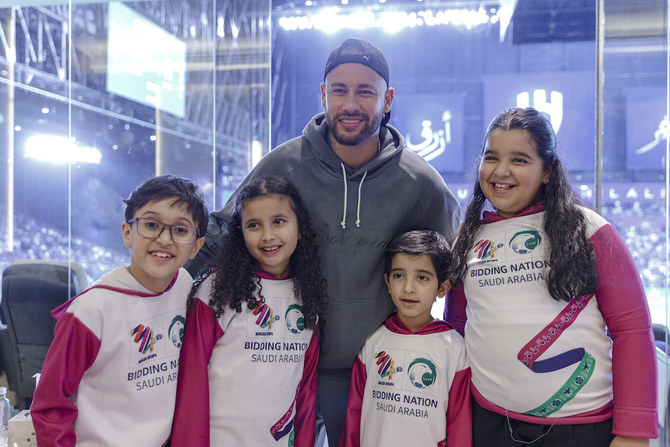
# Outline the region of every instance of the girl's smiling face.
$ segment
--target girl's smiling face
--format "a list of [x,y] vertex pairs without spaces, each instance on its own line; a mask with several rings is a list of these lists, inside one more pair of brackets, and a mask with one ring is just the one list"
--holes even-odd
[[501,217],[510,218],[539,200],[541,186],[547,183],[551,172],[551,168],[545,170],[542,161],[536,150],[536,145],[529,133],[524,130],[516,129],[508,130],[496,129],[490,132],[486,140],[479,168],[479,181],[481,189],[488,200],[494,206]]
[[261,269],[279,278],[288,268],[291,257],[297,246],[300,235],[297,217],[293,210],[291,199],[285,196],[270,195],[251,199],[243,205],[241,213],[241,225],[246,246],[253,258],[258,262]]

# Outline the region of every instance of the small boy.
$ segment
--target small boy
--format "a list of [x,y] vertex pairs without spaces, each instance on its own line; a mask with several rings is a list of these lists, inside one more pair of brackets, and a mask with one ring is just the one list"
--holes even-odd
[[182,266],[196,255],[204,240],[208,215],[202,192],[189,180],[169,175],[147,179],[126,199],[125,221],[121,227],[124,244],[131,252],[131,265],[116,267],[85,291],[53,311],[57,321],[53,342],[46,357],[31,408],[38,444],[44,446],[159,446],[165,444],[170,435],[175,402],[177,372],[185,319],[187,297],[192,285],[192,278]]
[[339,447],[414,446],[441,446],[462,447],[471,445],[470,369],[466,357],[463,338],[446,322],[432,319],[431,308],[437,297],[443,298],[450,287],[446,278],[449,255],[449,245],[441,234],[428,230],[417,230],[405,233],[394,239],[386,250],[385,281],[397,312],[393,314],[369,337],[354,363],[351,381],[345,426]]

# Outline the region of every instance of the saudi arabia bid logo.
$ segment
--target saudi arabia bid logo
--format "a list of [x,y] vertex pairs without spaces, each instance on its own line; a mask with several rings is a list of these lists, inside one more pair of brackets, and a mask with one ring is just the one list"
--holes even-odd
[[285,314],[285,319],[287,328],[290,332],[294,334],[298,334],[302,332],[305,328],[304,315],[301,306],[295,304],[291,304],[288,308]]
[[154,351],[153,350],[155,339],[153,330],[141,324],[140,324],[130,331],[132,337],[134,335],[134,342],[139,344],[138,351],[143,354]]
[[496,245],[492,240],[482,239],[475,243],[473,249],[477,254],[478,259],[495,258],[495,251],[503,245],[501,244]]
[[396,368],[393,360],[389,354],[384,351],[374,354],[374,356],[380,377],[385,378],[392,380],[394,373],[403,371],[401,367]]
[[259,302],[257,306],[252,313],[258,317],[255,323],[263,329],[271,329],[274,317],[273,311],[271,307],[265,303]]

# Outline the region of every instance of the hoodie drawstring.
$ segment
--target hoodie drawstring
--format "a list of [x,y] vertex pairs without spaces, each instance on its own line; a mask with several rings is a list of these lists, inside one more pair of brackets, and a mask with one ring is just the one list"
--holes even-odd
[[[342,220],[340,223],[342,229],[346,228],[347,201],[348,190],[347,185],[346,170],[344,164],[345,163],[341,163],[343,174],[344,193],[343,208],[343,215]],[[362,186],[365,179],[367,175],[367,170],[363,176],[359,184],[358,193],[357,214],[356,227],[360,227],[360,214],[361,198]]]
[[356,227],[360,227],[360,212],[361,198],[361,194],[362,186],[367,174],[367,170],[363,176],[360,182],[358,190],[358,195],[357,214]]
[[341,165],[343,173],[344,193],[343,208],[343,215],[342,220],[340,224],[342,229],[346,229],[346,224],[347,202],[347,185],[346,172],[345,168],[344,163],[341,163]]

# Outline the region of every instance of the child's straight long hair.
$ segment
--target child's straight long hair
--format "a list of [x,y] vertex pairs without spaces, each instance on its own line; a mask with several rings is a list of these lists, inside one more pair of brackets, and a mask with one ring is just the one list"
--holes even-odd
[[[490,124],[486,132],[484,143],[492,131],[497,129],[508,130],[516,129],[526,131],[533,141],[538,155],[542,160],[544,170],[552,169],[547,185],[541,185],[540,200],[544,200],[546,212],[544,220],[544,229],[548,239],[550,250],[550,270],[546,280],[550,295],[556,300],[570,301],[575,297],[595,292],[596,282],[595,254],[586,234],[586,218],[578,206],[580,203],[570,186],[565,170],[556,152],[556,137],[551,124],[545,116],[533,108],[511,108],[497,115]],[[477,179],[474,184],[473,193],[466,210],[465,219],[457,236],[452,253],[452,260],[449,276],[453,284],[463,281],[467,268],[466,259],[481,224],[481,215],[486,198]],[[479,156],[481,157],[484,150],[485,142]]]
[[225,310],[230,309],[240,312],[244,303],[250,309],[254,309],[262,299],[262,289],[256,294],[256,290],[260,285],[260,279],[257,274],[259,264],[246,247],[241,224],[241,214],[244,207],[249,201],[263,197],[276,196],[288,199],[297,218],[300,237],[295,250],[290,259],[289,266],[294,283],[294,293],[303,306],[305,327],[314,329],[317,322],[323,327],[323,316],[327,302],[326,282],[321,273],[321,264],[316,236],[309,213],[295,187],[282,177],[272,176],[256,179],[243,186],[237,195],[234,208],[230,217],[226,221],[222,230],[221,245],[215,262],[217,269],[210,304],[217,316],[221,316]]

